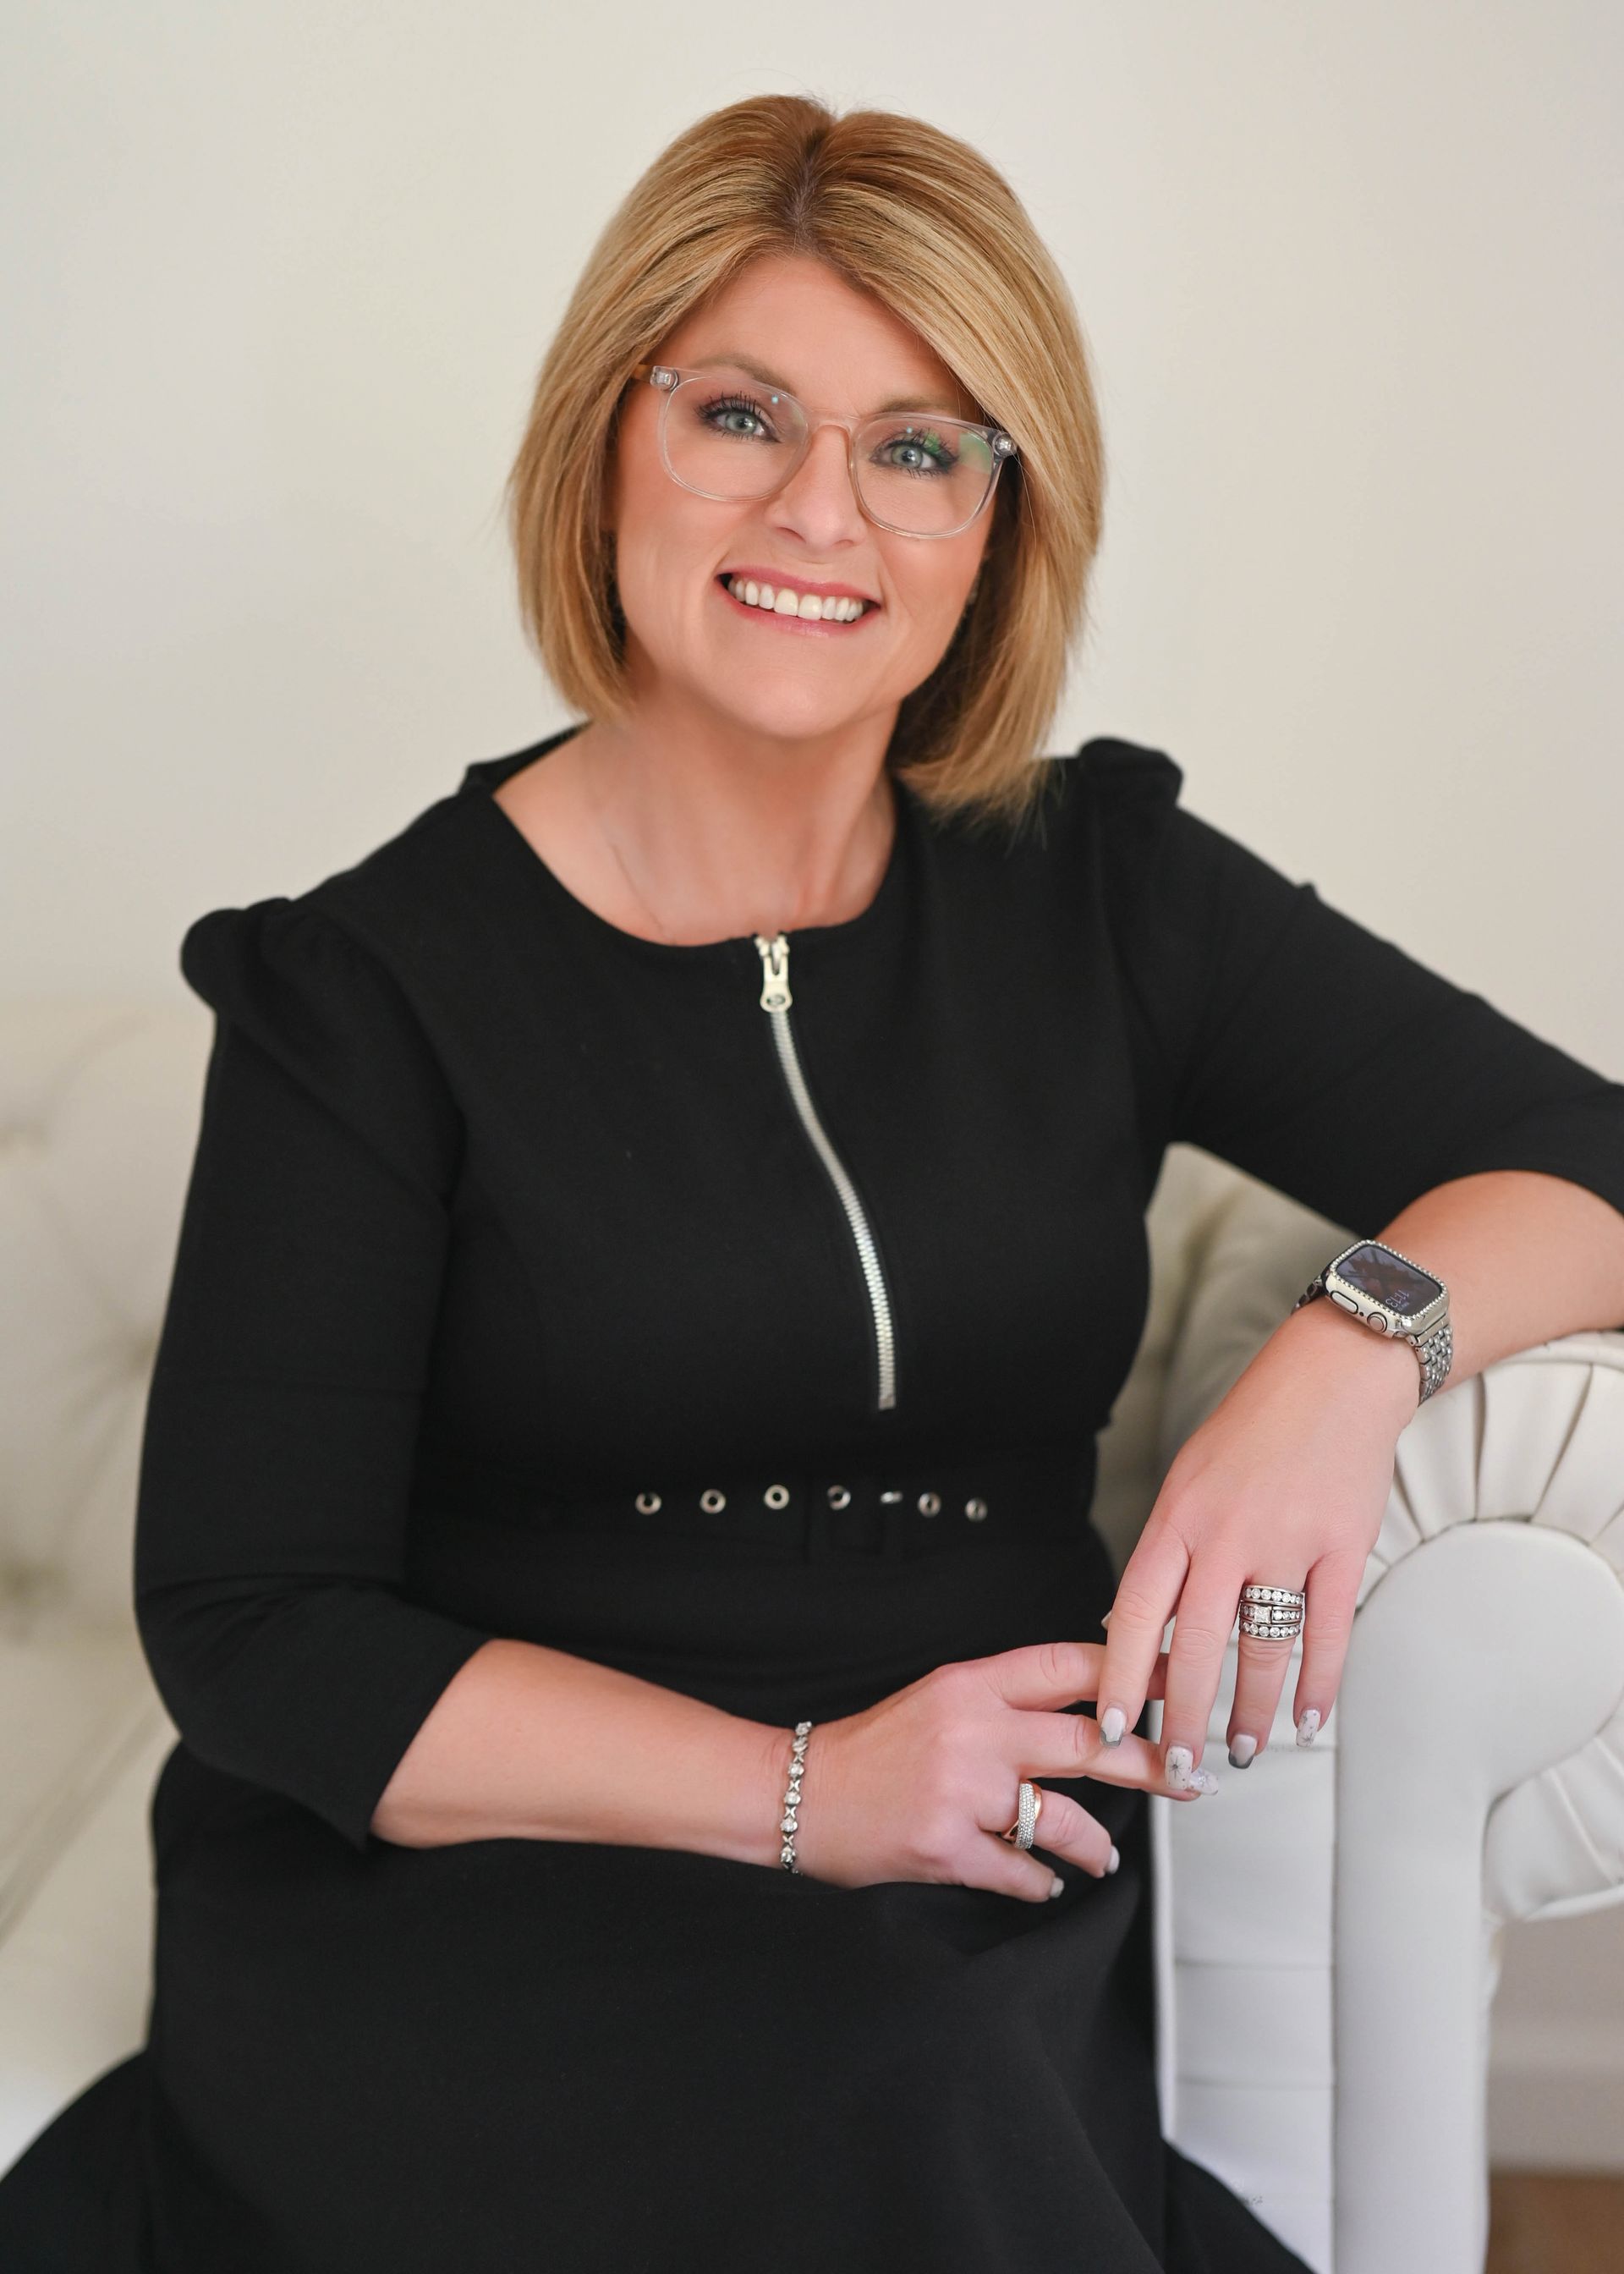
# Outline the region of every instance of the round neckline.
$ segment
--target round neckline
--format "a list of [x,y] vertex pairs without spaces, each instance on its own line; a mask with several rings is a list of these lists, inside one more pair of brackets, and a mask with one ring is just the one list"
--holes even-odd
[[[743,949],[756,955],[756,932],[726,936],[709,942],[677,943],[655,940],[629,931],[603,916],[566,885],[492,794],[501,782],[583,730],[583,720],[507,757],[471,763],[466,768],[460,794],[489,816],[497,831],[530,872],[532,885],[571,922],[650,960],[737,958]],[[897,818],[887,862],[876,891],[866,907],[852,917],[829,923],[785,929],[783,935],[791,945],[831,945],[861,939],[877,924],[898,893],[908,848],[905,842],[913,817],[909,792],[900,780],[893,780]]]

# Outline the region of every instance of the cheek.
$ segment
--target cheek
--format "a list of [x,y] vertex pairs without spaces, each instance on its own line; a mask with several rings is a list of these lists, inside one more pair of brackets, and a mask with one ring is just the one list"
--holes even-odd
[[928,656],[933,663],[946,651],[961,621],[967,601],[969,577],[957,575],[937,576],[923,581],[915,579],[912,589],[899,598],[897,612],[912,652]]
[[960,547],[950,540],[939,544],[921,540],[904,552],[891,550],[885,558],[891,592],[898,614],[906,617],[922,635],[945,644],[961,616],[980,563],[981,546]]
[[628,494],[616,543],[616,580],[628,620],[647,635],[658,635],[660,628],[689,625],[705,587],[705,555],[694,539],[675,528],[663,506],[658,514],[645,515],[637,498]]

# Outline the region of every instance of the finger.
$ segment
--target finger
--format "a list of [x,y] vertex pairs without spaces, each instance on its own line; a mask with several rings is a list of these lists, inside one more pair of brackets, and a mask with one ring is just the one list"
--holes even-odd
[[1041,1804],[1033,1847],[1075,1864],[1098,1879],[1110,1876],[1116,1868],[1110,1859],[1116,1851],[1107,1827],[1071,1796],[1043,1787]]
[[[1039,1849],[1063,1855],[1098,1879],[1111,1875],[1110,1857],[1116,1852],[1106,1828],[1067,1796],[1045,1790],[1033,1851],[1023,1850],[1002,1837],[1003,1827],[986,1828],[972,1859],[967,1859],[965,1884],[982,1886],[1037,1903],[1054,1899],[1058,1876],[1036,1853]],[[1056,1815],[1064,1819],[1056,1834],[1053,1819]]]
[[[1328,1717],[1339,1686],[1350,1639],[1365,1559],[1350,1553],[1327,1553],[1311,1570],[1304,1583],[1307,1594],[1302,1660],[1293,1711],[1299,1743],[1310,1743]],[[1304,1717],[1312,1712],[1319,1718],[1304,1729]]]
[[1177,1611],[1160,1732],[1168,1787],[1175,1788],[1200,1769],[1202,1754],[1222,1676],[1244,1578],[1207,1555],[1199,1556],[1190,1570]]
[[1189,1554],[1172,1526],[1162,1524],[1141,1535],[1125,1565],[1109,1615],[1111,1621],[1098,1682],[1096,1713],[1107,1743],[1115,1743],[1137,1723],[1150,1691],[1151,1675],[1189,1567]]
[[1017,1707],[1053,1709],[1094,1697],[1106,1645],[1064,1640],[1051,1640],[1010,1649],[974,1662],[979,1671],[1002,1701]]
[[995,1833],[983,1833],[964,1862],[960,1885],[986,1888],[1037,1904],[1054,1899],[1063,1891],[1064,1883],[1050,1865],[1034,1854],[1019,1849]]
[[[1303,1663],[1293,1707],[1299,1744],[1312,1742],[1330,1711],[1344,1665],[1364,1565],[1361,1560],[1328,1555],[1311,1569],[1303,1585],[1307,1597],[1302,1638]],[[1277,1715],[1280,1698],[1297,1642],[1240,1635],[1237,1644],[1237,1674],[1228,1741],[1231,1765],[1244,1767],[1266,1747]]]
[[1226,1741],[1231,1766],[1246,1767],[1266,1745],[1275,1718],[1285,1676],[1297,1645],[1296,1639],[1253,1638],[1242,1633],[1237,1640],[1237,1670]]
[[[1106,1645],[1051,1641],[1017,1647],[966,1663],[987,1682],[1000,1700],[1016,1708],[1057,1710],[1064,1706],[1094,1700],[1107,1654]],[[1166,1675],[1166,1653],[1158,1651],[1145,1692],[1147,1698],[1161,1698]]]
[[[1016,1749],[1022,1775],[1085,1776],[1125,1787],[1161,1792],[1163,1788],[1162,1755],[1158,1745],[1148,1737],[1130,1733],[1115,1746],[1107,1745],[1092,1717],[1033,1711],[1017,1713]],[[1199,1796],[1193,1788],[1184,1797]]]

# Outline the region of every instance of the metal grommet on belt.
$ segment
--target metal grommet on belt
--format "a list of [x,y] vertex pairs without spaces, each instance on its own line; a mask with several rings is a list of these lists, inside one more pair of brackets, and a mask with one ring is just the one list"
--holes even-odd
[[662,1504],[661,1496],[658,1492],[644,1492],[636,1494],[635,1504],[638,1511],[643,1513],[658,1512]]
[[830,1506],[835,1509],[843,1509],[848,1505],[852,1496],[848,1488],[839,1484],[828,1487],[827,1496]]
[[787,1487],[780,1484],[773,1484],[765,1488],[763,1499],[766,1505],[775,1510],[783,1508],[788,1503],[790,1494]]
[[882,1502],[887,1504],[892,1504],[901,1501],[903,1495],[900,1489],[888,1488],[882,1491],[879,1496]]
[[928,1517],[932,1517],[939,1512],[941,1505],[940,1496],[933,1491],[928,1491],[920,1494],[917,1505],[921,1513]]
[[726,1505],[726,1494],[718,1488],[708,1488],[700,1495],[700,1506],[707,1512],[713,1513],[720,1511]]
[[974,1497],[966,1502],[965,1509],[966,1517],[972,1521],[981,1521],[985,1519],[989,1512],[988,1502],[980,1497]]

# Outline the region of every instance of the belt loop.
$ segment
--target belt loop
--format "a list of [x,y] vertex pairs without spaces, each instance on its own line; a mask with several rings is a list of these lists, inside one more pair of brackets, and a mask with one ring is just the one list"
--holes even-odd
[[877,1512],[881,1528],[883,1557],[887,1562],[905,1561],[916,1540],[917,1512],[905,1494],[889,1480],[882,1480],[878,1487]]

